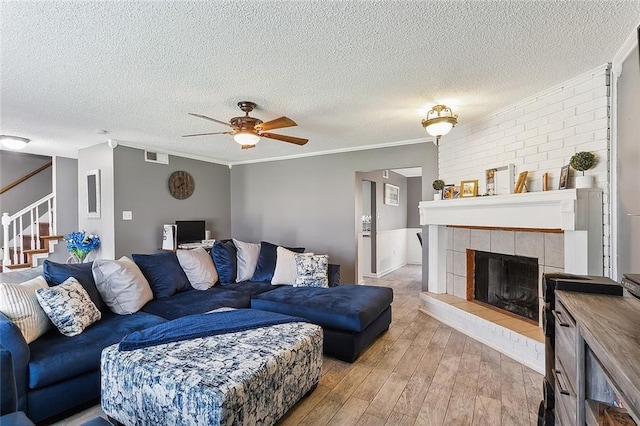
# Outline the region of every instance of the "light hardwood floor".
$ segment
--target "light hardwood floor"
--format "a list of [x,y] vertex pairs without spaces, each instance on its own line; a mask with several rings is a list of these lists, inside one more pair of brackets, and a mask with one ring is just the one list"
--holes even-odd
[[[365,284],[393,287],[394,293],[392,326],[352,365],[325,356],[322,377],[315,391],[296,405],[279,423],[283,426],[296,425],[496,425],[513,426],[537,424],[537,410],[542,397],[542,376],[519,363],[441,323],[418,310],[421,281],[421,266],[409,265],[380,279],[367,279]],[[97,415],[104,415],[97,406],[59,423],[59,425],[79,425]]]

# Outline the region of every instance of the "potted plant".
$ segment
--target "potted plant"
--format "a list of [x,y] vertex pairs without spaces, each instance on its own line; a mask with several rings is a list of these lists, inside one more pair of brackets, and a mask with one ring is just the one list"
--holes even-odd
[[574,170],[582,172],[582,176],[576,176],[575,181],[575,188],[589,188],[593,187],[593,176],[589,175],[585,176],[584,171],[591,169],[595,163],[595,155],[590,152],[578,152],[571,157],[570,161],[570,165]]
[[438,179],[433,181],[432,185],[433,189],[437,191],[434,195],[434,200],[441,200],[442,198],[442,191],[445,186],[445,182],[442,180]]
[[75,231],[77,232],[72,232],[65,236],[65,241],[67,244],[67,249],[70,255],[66,263],[83,263],[90,252],[99,248],[100,244],[100,238],[96,235],[92,234],[88,234],[84,231]]

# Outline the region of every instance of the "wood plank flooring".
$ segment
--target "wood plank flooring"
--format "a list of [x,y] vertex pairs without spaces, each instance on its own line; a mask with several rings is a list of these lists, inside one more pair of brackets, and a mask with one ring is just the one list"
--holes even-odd
[[[519,363],[441,323],[418,310],[421,281],[421,266],[409,265],[380,279],[367,279],[366,284],[392,287],[394,291],[392,326],[352,364],[325,357],[320,383],[313,393],[301,401],[278,423],[282,426],[307,425],[473,425],[537,426],[537,409],[542,397],[542,376]],[[57,424],[67,426],[77,426],[97,415],[103,415],[99,405]]]

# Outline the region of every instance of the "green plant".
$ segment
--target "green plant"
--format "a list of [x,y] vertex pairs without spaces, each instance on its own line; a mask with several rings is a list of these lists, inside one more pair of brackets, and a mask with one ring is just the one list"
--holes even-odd
[[434,180],[432,184],[433,189],[437,191],[441,191],[444,187],[445,186],[445,182],[443,180],[437,179],[438,180]]
[[570,161],[570,165],[573,169],[577,171],[581,171],[584,176],[584,171],[588,170],[594,166],[595,162],[595,155],[590,152],[578,152],[571,157]]

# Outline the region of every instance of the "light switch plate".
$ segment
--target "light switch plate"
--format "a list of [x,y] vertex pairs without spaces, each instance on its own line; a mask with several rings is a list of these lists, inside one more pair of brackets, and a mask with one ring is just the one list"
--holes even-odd
[[128,220],[128,221],[132,220],[132,211],[122,211],[122,220]]

